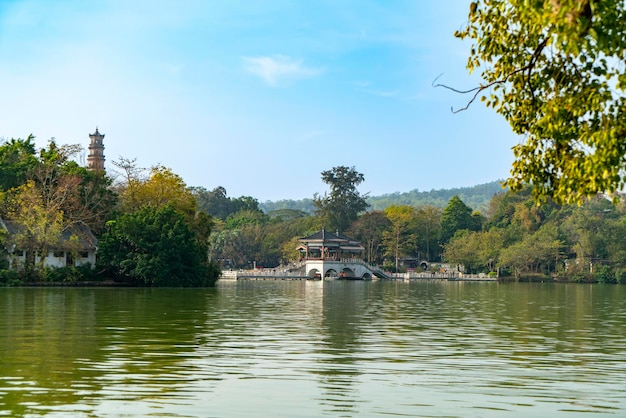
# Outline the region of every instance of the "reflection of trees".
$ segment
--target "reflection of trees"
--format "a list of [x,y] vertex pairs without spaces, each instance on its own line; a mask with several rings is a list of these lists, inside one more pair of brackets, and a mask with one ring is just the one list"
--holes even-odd
[[0,385],[11,390],[0,390],[0,401],[4,409],[14,416],[37,412],[43,414],[61,407],[70,414],[74,407],[82,412],[110,399],[134,400],[175,396],[177,387],[192,375],[194,369],[186,362],[194,353],[197,329],[206,323],[207,294],[203,291],[188,289],[8,289],[0,294],[0,313],[4,319],[0,323],[0,347],[2,358],[0,365]]
[[2,318],[0,325],[0,349],[1,353],[0,370],[0,386],[9,390],[0,390],[0,399],[4,409],[14,416],[24,415],[28,406],[73,404],[81,399],[76,391],[71,389],[85,379],[85,372],[78,363],[81,359],[90,358],[97,350],[97,343],[92,333],[95,323],[95,306],[93,292],[84,290],[52,289],[5,289],[0,294],[0,314]]
[[354,387],[358,384],[357,379],[362,373],[358,364],[360,360],[361,334],[361,319],[368,303],[368,295],[369,283],[338,281],[338,282],[324,282],[322,321],[322,340],[316,352],[321,355],[312,373],[318,376],[323,395],[319,401],[321,405],[327,406],[332,413],[339,413],[356,412],[361,398]]
[[[185,385],[190,379],[195,379],[193,361],[197,344],[197,334],[205,324],[207,313],[207,295],[205,291],[195,289],[124,289],[108,293],[106,299],[98,301],[103,305],[99,308],[98,328],[102,333],[99,345],[105,353],[104,358],[94,362],[92,366],[102,370],[104,380],[109,383],[102,391],[114,399],[131,400],[177,398],[177,388]],[[124,388],[131,389],[126,392]]]

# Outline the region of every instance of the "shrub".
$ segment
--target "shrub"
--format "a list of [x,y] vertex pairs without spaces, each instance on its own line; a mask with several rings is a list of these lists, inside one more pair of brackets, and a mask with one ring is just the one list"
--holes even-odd
[[102,269],[119,278],[132,280],[151,286],[190,287],[213,286],[219,275],[219,268],[206,260],[206,243],[199,241],[182,213],[177,212],[171,205],[159,208],[148,206],[137,211],[121,215],[115,220],[107,223],[108,229],[100,239],[99,264]]
[[1,269],[0,272],[0,284],[11,286],[17,285],[23,283],[20,279],[19,273],[13,270],[5,269]]
[[600,283],[611,284],[617,283],[617,279],[616,276],[609,266],[605,265],[601,265],[596,268],[594,272],[593,277],[596,281]]
[[576,273],[569,274],[567,277],[568,281],[572,283],[584,283],[592,281],[590,277],[586,274],[582,272],[574,272]]
[[617,269],[615,272],[615,278],[617,283],[622,284],[626,284],[626,268],[620,268],[622,269]]

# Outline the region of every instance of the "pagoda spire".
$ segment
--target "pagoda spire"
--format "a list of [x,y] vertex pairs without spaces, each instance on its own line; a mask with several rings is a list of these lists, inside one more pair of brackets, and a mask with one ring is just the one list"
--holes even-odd
[[98,171],[105,172],[104,163],[105,161],[103,140],[105,135],[100,133],[96,125],[96,129],[93,134],[89,134],[90,142],[88,149],[89,149],[89,153],[87,159],[87,168],[92,171]]

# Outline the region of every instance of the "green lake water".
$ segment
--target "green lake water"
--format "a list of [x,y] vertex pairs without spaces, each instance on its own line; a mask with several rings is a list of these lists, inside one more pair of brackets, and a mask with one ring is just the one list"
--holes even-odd
[[626,286],[566,284],[512,284],[433,281],[407,282],[371,282],[242,281],[222,282],[212,289],[4,288],[0,289],[0,416],[23,417],[400,417],[564,417],[591,416],[626,417]]

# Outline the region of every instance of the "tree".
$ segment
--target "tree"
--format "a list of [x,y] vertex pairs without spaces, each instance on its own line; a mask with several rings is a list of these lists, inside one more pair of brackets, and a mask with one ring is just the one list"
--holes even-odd
[[463,265],[468,272],[476,272],[485,269],[488,271],[494,271],[499,259],[499,255],[504,245],[504,235],[503,230],[494,227],[491,231],[470,232],[467,230],[460,230],[450,241],[444,248],[444,257],[447,262],[459,264]]
[[13,139],[6,141],[0,145],[0,191],[5,191],[19,186],[25,184],[37,164],[36,152],[34,142],[34,136],[30,135],[27,139]]
[[219,276],[219,269],[207,260],[207,249],[206,242],[198,240],[196,234],[189,225],[184,215],[170,205],[159,207],[147,206],[137,211],[124,214],[108,223],[108,229],[100,240],[99,257],[99,264],[117,276],[137,281],[150,286],[164,286],[185,287],[213,285]]
[[416,216],[415,207],[404,205],[397,206],[393,205],[385,209],[385,215],[389,220],[391,225],[389,229],[383,233],[383,240],[386,250],[386,254],[394,258],[396,273],[398,270],[398,264],[399,258],[405,256],[416,247],[415,221]]
[[562,242],[558,238],[556,228],[551,225],[547,225],[535,233],[527,236],[522,240],[502,250],[499,263],[500,266],[513,268],[516,279],[524,272],[539,273],[545,273],[556,270]]
[[383,211],[371,211],[360,216],[351,226],[348,232],[349,236],[353,237],[365,245],[366,255],[366,259],[368,263],[382,263],[382,255],[380,250],[383,240],[384,232],[392,225]]
[[363,212],[368,206],[365,197],[358,192],[357,186],[364,181],[364,175],[356,171],[355,167],[338,166],[321,173],[323,182],[330,185],[330,194],[325,193],[324,196],[320,196],[316,193],[313,200],[314,206],[317,208],[316,213],[325,220],[327,229],[333,230],[346,231],[352,222],[356,220],[359,214]]
[[418,246],[424,257],[428,260],[432,261],[436,259],[439,252],[439,247],[437,243],[440,236],[441,224],[442,210],[433,206],[425,206],[417,209],[416,214]]
[[129,212],[135,211],[146,206],[160,207],[171,205],[178,211],[189,216],[194,216],[196,212],[197,206],[196,200],[190,189],[186,185],[181,177],[171,171],[171,169],[161,166],[154,166],[150,171],[149,179],[145,180],[133,178],[129,178],[125,188],[120,194],[122,210]]
[[90,226],[95,233],[102,232],[104,224],[109,218],[117,202],[117,196],[111,188],[111,180],[102,172],[93,172],[79,165],[74,159],[82,150],[81,146],[76,144],[58,146],[55,141],[51,140],[46,148],[42,149],[36,166],[31,171],[30,177],[34,180],[41,194],[43,205],[48,208],[62,211],[65,226],[81,222]]
[[[14,182],[24,182],[3,193],[4,205],[0,213],[16,225],[19,231],[13,238],[15,246],[26,251],[26,274],[32,274],[35,270],[35,253],[47,254],[49,250],[59,248],[63,231],[80,223],[88,225],[97,230],[104,224],[116,202],[115,196],[108,188],[110,181],[101,173],[91,173],[71,159],[80,152],[81,147],[77,145],[58,145],[52,139],[46,148],[41,149],[37,158],[32,145],[32,136],[25,140],[12,140],[4,146],[0,146],[0,156],[8,166],[16,170],[13,176],[5,176],[4,179],[11,179],[3,186],[7,186]],[[45,257],[40,257],[41,263],[41,268]]]
[[234,199],[227,196],[227,190],[223,187],[219,186],[211,191],[209,191],[202,187],[194,187],[190,189],[196,198],[200,209],[201,210],[218,219],[224,220],[234,213],[245,210],[263,213],[259,208],[258,200],[249,196],[242,196]]
[[454,235],[457,231],[466,229],[470,231],[476,231],[480,230],[482,226],[480,217],[472,214],[472,209],[463,202],[458,196],[452,197],[443,211],[441,221],[441,243],[446,244]]
[[548,195],[563,203],[580,203],[585,198],[600,192],[612,193],[624,187],[626,171],[626,77],[623,64],[626,48],[626,3],[622,0],[478,0],[471,3],[468,26],[454,35],[473,40],[467,67],[471,71],[480,70],[483,81],[480,86],[466,92],[471,94],[468,107],[478,96],[508,121],[515,133],[523,136],[524,141],[513,148],[515,159],[507,185],[513,190],[519,190],[526,184],[533,184],[533,195],[542,202]]
[[[38,252],[43,255],[59,244],[64,227],[63,214],[58,201],[52,203],[46,202],[39,187],[30,179],[23,185],[12,190],[10,201],[10,210],[7,216],[19,225],[18,233],[13,236],[11,244],[16,248],[26,251],[26,262],[24,267],[27,275],[33,276],[36,270],[35,261],[35,254]],[[45,257],[40,257],[41,268]]]

